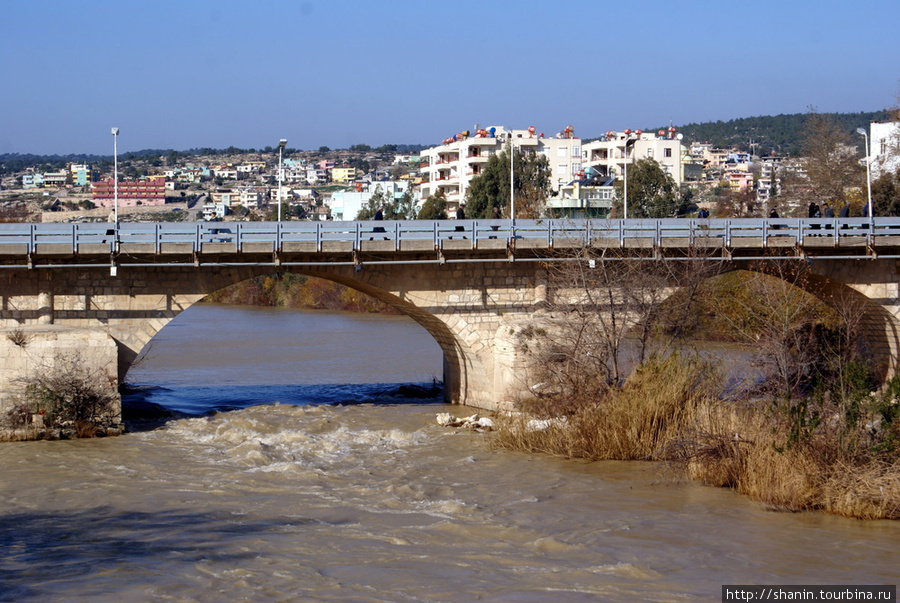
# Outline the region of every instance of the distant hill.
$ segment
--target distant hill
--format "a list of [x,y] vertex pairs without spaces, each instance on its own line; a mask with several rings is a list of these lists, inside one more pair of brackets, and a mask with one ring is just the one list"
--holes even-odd
[[[719,148],[736,148],[742,151],[763,155],[775,154],[797,156],[801,154],[804,125],[809,113],[741,118],[725,121],[686,124],[678,128],[684,136],[684,143],[689,146],[693,142],[708,142]],[[849,134],[857,138],[856,129],[863,126],[867,131],[871,121],[888,121],[888,114],[885,110],[876,112],[842,113],[820,113],[819,115],[830,118]],[[666,128],[667,126],[645,129],[651,132]]]
[[[684,143],[689,146],[693,142],[708,142],[719,148],[734,148],[759,155],[775,154],[797,156],[801,155],[804,125],[809,113],[741,118],[724,121],[684,124],[677,129],[684,135]],[[67,163],[89,163],[93,164],[112,163],[112,156],[102,156],[81,154],[59,155],[43,155],[9,153],[0,155],[0,175],[14,173],[33,166],[45,166],[52,169],[63,169]],[[183,151],[149,149],[121,154],[120,161],[145,158],[153,158],[161,164],[159,157],[181,158],[199,155],[235,155],[274,152],[271,147],[259,150],[230,147],[226,149],[196,148]],[[820,113],[820,115],[831,118],[852,137],[857,137],[856,129],[860,127],[868,128],[870,121],[889,121],[888,111],[844,113]],[[371,153],[387,156],[394,153],[415,153],[426,147],[416,144],[387,144],[375,148],[365,145],[355,145],[344,151],[335,150],[336,153],[349,153],[361,156]],[[299,151],[305,155],[325,155],[333,150],[323,147],[317,151]],[[667,125],[643,129],[647,132],[654,132],[669,127]]]

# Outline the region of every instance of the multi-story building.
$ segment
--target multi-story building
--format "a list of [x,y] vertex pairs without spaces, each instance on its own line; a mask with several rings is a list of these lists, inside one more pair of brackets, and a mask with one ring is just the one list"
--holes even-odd
[[684,180],[684,175],[682,167],[683,159],[688,153],[674,127],[667,130],[661,130],[656,133],[646,133],[641,130],[608,131],[601,139],[584,144],[584,166],[592,168],[605,177],[623,178],[626,164],[630,164],[640,159],[654,159],[671,176],[677,185],[681,185]]
[[[165,205],[165,176],[152,176],[146,179],[134,180],[118,180],[118,205],[123,206],[150,205]],[[115,204],[116,192],[115,181],[110,178],[92,183],[92,199],[99,207],[111,207]]]
[[97,180],[97,172],[88,165],[86,164],[69,164],[70,181],[74,184],[80,186],[85,186]]
[[331,174],[332,181],[336,183],[342,183],[353,182],[357,177],[358,173],[356,167],[336,167],[332,169]]
[[37,188],[43,185],[43,173],[27,173],[22,176],[22,185],[24,189]]
[[331,196],[330,200],[331,216],[336,220],[355,220],[360,210],[368,204],[372,196],[380,191],[387,201],[397,202],[409,188],[409,181],[385,181],[374,183],[357,183],[356,191],[335,191]]
[[64,187],[69,181],[69,173],[65,171],[59,172],[48,172],[43,174],[42,186],[45,188]]
[[[610,215],[615,197],[613,182],[612,178],[591,177],[593,178],[577,179],[561,187],[556,195],[547,200],[547,208],[551,216],[571,218],[605,218]],[[585,171],[592,172],[590,168]]]
[[885,173],[893,173],[900,168],[900,122],[872,122],[870,126],[870,138],[871,148],[869,152],[872,178],[877,178]]
[[442,145],[423,150],[421,154],[421,171],[420,200],[425,199],[440,190],[446,195],[449,210],[453,212],[464,199],[471,181],[481,174],[491,157],[500,153],[511,144],[514,150],[521,150],[547,158],[551,173],[551,183],[555,190],[577,178],[582,169],[582,153],[581,140],[575,137],[571,125],[554,137],[547,137],[542,133],[537,135],[534,127],[521,130],[510,130],[496,126],[484,129],[476,126],[474,133],[465,131],[444,140]]

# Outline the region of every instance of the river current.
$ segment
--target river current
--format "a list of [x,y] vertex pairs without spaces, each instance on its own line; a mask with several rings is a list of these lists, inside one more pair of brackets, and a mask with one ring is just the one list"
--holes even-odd
[[443,405],[439,399],[401,396],[400,385],[429,385],[441,372],[440,351],[425,331],[406,318],[203,306],[191,307],[158,334],[145,359],[128,374],[132,398],[197,415],[169,421],[164,427],[107,439],[0,444],[0,601],[720,601],[722,584],[897,584],[900,571],[900,523],[883,521],[865,522],[812,513],[778,514],[727,490],[681,482],[654,463],[588,463],[490,450],[483,434],[438,427],[436,413],[470,414],[468,409]]

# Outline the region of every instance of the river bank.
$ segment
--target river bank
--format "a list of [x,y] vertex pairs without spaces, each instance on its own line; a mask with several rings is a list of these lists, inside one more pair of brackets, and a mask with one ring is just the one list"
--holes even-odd
[[852,423],[826,398],[806,400],[730,398],[721,392],[721,379],[707,360],[674,354],[664,359],[652,361],[638,368],[621,389],[611,391],[607,397],[543,422],[540,429],[533,428],[533,414],[525,413],[499,420],[491,443],[498,449],[548,454],[570,459],[599,460],[650,460],[664,462],[678,474],[706,485],[729,488],[765,505],[768,509],[787,511],[817,511],[860,519],[900,519],[900,456],[897,445],[900,427],[897,423],[897,383],[859,409],[860,416]]

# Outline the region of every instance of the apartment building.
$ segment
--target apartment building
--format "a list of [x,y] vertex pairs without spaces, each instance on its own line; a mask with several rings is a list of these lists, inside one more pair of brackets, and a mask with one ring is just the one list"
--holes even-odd
[[69,169],[70,181],[76,185],[81,186],[85,186],[96,180],[98,176],[97,171],[93,169],[88,164],[70,164]]
[[870,126],[870,137],[871,148],[869,152],[872,179],[876,179],[883,174],[894,172],[900,168],[900,122],[872,122]]
[[[134,180],[119,180],[117,193],[119,206],[156,205],[165,205],[165,193],[166,189],[164,176],[152,176],[146,179]],[[101,207],[113,207],[116,197],[116,188],[114,179],[106,179],[92,183],[92,198],[95,204]]]
[[439,190],[443,190],[448,202],[448,208],[452,213],[464,199],[471,181],[481,174],[491,157],[504,151],[511,143],[514,150],[520,150],[548,158],[552,186],[557,190],[577,177],[582,169],[582,153],[581,140],[574,136],[574,129],[570,126],[552,138],[542,133],[538,134],[535,127],[509,130],[501,126],[482,128],[476,126],[474,131],[464,131],[444,140],[441,145],[421,151],[421,172],[420,201],[425,199]]
[[624,174],[626,163],[630,164],[645,158],[657,161],[679,186],[685,179],[682,167],[684,157],[689,155],[674,127],[667,130],[660,130],[655,133],[647,133],[640,130],[609,131],[601,139],[584,144],[584,168],[590,167],[604,177],[622,178]]
[[25,189],[38,188],[43,185],[43,173],[27,173],[22,176],[22,187]]
[[334,183],[343,183],[352,182],[357,179],[358,173],[356,167],[334,167],[331,172],[331,178]]

